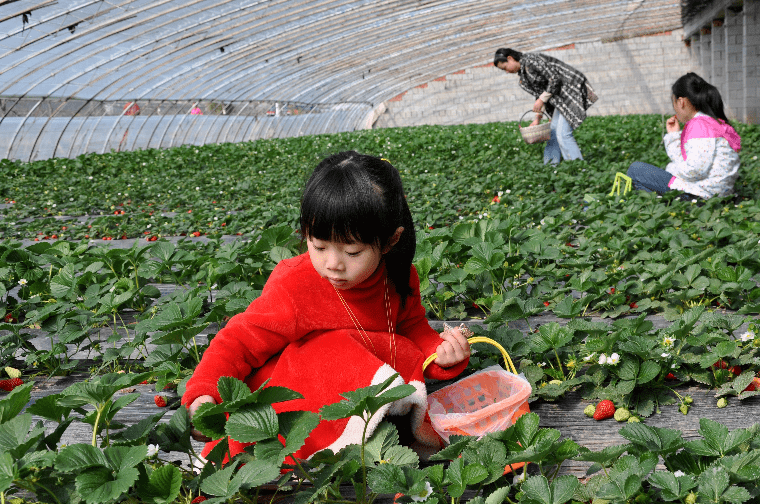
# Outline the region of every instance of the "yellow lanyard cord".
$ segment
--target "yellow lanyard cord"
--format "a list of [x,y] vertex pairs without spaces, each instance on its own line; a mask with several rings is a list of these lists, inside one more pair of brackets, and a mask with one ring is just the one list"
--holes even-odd
[[[467,339],[469,344],[478,343],[489,343],[497,348],[501,353],[505,363],[506,369],[516,375],[518,374],[516,369],[509,355],[502,345],[490,338],[483,336],[475,336]],[[437,353],[433,353],[425,360],[422,367],[424,371],[428,366],[431,363],[437,358]]]

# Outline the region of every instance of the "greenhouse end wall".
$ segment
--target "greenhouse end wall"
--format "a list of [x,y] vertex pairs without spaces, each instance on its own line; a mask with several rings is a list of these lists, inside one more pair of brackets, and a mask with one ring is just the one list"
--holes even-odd
[[[680,76],[689,71],[700,71],[690,48],[684,43],[682,29],[616,41],[579,43],[564,47],[542,51],[571,65],[584,73],[600,98],[589,110],[589,115],[672,114],[669,86]],[[387,102],[386,111],[376,122],[375,127],[397,127],[427,124],[445,125],[507,121],[517,121],[521,115],[532,108],[535,99],[519,87],[517,76],[508,74],[496,68],[491,62],[454,73],[413,89]],[[501,47],[508,47],[508,41]]]

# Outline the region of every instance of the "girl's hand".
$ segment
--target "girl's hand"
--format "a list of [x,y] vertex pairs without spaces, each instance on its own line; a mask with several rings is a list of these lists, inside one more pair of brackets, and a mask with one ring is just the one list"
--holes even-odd
[[[208,395],[203,395],[195,399],[188,408],[188,412],[191,420],[197,410],[202,404],[207,403],[211,403],[216,404],[215,400],[212,396]],[[206,442],[212,441],[212,439],[204,435],[193,427],[191,432],[191,436],[197,441]]]
[[460,328],[448,328],[439,335],[444,341],[437,347],[436,352],[437,356],[434,362],[438,365],[445,368],[450,367],[463,361],[470,357],[470,346],[465,335]]
[[674,115],[666,120],[666,129],[668,133],[671,133],[680,131],[680,125],[676,116]]
[[533,106],[532,111],[536,113],[541,113],[543,109],[544,105],[544,103],[541,99],[537,99]]
[[540,124],[540,120],[542,116],[543,115],[536,115],[535,119],[532,122],[529,126],[535,126]]

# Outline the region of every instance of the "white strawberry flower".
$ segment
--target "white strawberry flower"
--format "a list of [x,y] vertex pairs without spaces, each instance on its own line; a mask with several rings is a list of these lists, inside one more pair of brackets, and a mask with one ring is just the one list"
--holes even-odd
[[747,331],[740,336],[741,340],[741,341],[745,342],[747,341],[754,340],[756,334],[752,331]]
[[620,359],[620,357],[618,353],[612,353],[607,360],[607,364],[611,365],[615,365],[619,363]]
[[604,353],[600,355],[598,362],[601,365],[605,365],[607,362],[607,357]]
[[147,448],[147,457],[149,458],[154,456],[158,453],[159,449],[159,446],[155,444],[148,444]]
[[426,481],[424,489],[418,493],[409,495],[413,501],[417,502],[421,502],[426,500],[433,492],[432,487],[430,483]]

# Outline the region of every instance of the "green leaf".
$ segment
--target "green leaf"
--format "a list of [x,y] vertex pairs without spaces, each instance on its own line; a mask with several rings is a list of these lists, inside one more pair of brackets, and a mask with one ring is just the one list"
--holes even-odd
[[29,402],[31,398],[31,390],[34,385],[34,382],[28,382],[15,388],[4,399],[0,400],[0,425],[16,417],[24,408]]
[[227,422],[227,409],[225,404],[203,403],[196,411],[193,417],[193,424],[196,429],[204,435],[213,439],[219,439],[226,436],[225,426]]
[[64,472],[79,472],[92,467],[108,467],[108,462],[105,455],[101,449],[88,444],[76,444],[64,447],[58,454],[55,460],[55,466],[57,470]]
[[535,352],[543,353],[552,350],[557,350],[567,345],[573,338],[573,331],[554,322],[540,326],[538,333],[531,338],[531,344]]
[[577,477],[570,475],[563,475],[554,479],[551,484],[552,494],[552,504],[563,504],[572,499],[574,494],[580,483]]
[[182,473],[175,465],[167,464],[159,467],[150,474],[148,481],[144,483],[138,482],[136,489],[138,494],[141,499],[150,504],[169,504],[175,501],[179,494],[182,482]]
[[380,493],[386,493],[407,492],[424,480],[424,472],[407,467],[403,467],[393,464],[381,464],[371,469],[368,474],[368,485],[373,492]]
[[252,460],[244,464],[236,477],[240,482],[241,488],[255,488],[277,479],[280,474],[280,466],[269,461],[263,460]]
[[729,487],[729,477],[727,472],[722,467],[716,466],[708,467],[697,479],[699,496],[705,498],[712,502],[721,502],[723,493]]
[[383,405],[398,399],[408,396],[416,390],[412,385],[399,385],[389,390],[387,394],[383,392],[397,379],[398,375],[397,373],[388,378],[382,383],[358,389],[354,391],[341,394],[345,400],[329,405],[323,406],[320,410],[320,414],[324,420],[336,420],[353,416],[362,416],[366,412],[373,415]]
[[134,467],[144,460],[147,455],[147,445],[140,445],[131,447],[121,446],[105,447],[104,454],[107,460],[108,467],[117,472]]
[[264,404],[271,404],[304,398],[303,395],[293,390],[284,387],[274,386],[267,386],[259,390],[257,402]]
[[226,435],[230,436],[234,440],[246,443],[256,442],[275,437],[277,436],[279,428],[276,414],[273,407],[269,405],[261,405],[257,404],[248,406],[234,413],[231,413],[225,427]]
[[660,454],[669,453],[681,448],[684,442],[681,435],[681,431],[650,426],[640,423],[628,423],[619,431],[620,435],[627,439],[633,443],[641,446],[646,450],[655,454]]
[[630,381],[636,379],[639,371],[639,361],[635,359],[627,359],[621,362],[616,371],[616,372],[621,380],[626,380]]
[[416,392],[416,388],[413,385],[403,384],[394,387],[381,393],[381,394],[375,397],[370,397],[366,399],[366,406],[370,413],[375,413],[383,406],[412,395]]
[[0,455],[0,493],[6,492],[11,486],[15,478],[15,465],[12,456],[6,452],[2,452]]
[[523,415],[518,418],[514,425],[516,434],[521,445],[526,448],[531,445],[538,431],[540,419],[537,414],[531,412]]
[[406,446],[394,445],[387,449],[383,454],[384,459],[389,463],[401,466],[417,467],[420,460],[418,454],[413,449]]
[[639,386],[649,382],[654,379],[660,374],[661,368],[659,364],[655,361],[647,360],[642,363],[639,371],[638,376],[636,381]]
[[85,499],[86,503],[99,504],[117,499],[130,490],[130,489],[138,478],[139,474],[138,470],[131,467],[117,472],[113,472],[103,467],[99,467],[86,470],[78,475],[75,480],[77,490]]
[[162,240],[162,241],[157,242],[152,246],[151,251],[154,256],[159,259],[164,263],[169,263],[175,251],[175,246],[172,242]]
[[553,306],[552,311],[556,316],[563,318],[573,318],[579,316],[584,309],[584,304],[580,301],[575,301],[571,295],[568,295],[560,301],[560,302]]
[[[500,504],[506,501],[510,491],[510,487],[504,487],[498,488],[486,497],[484,504]],[[471,499],[469,503],[475,504]]]
[[747,489],[737,486],[731,486],[723,493],[722,498],[726,501],[732,503],[740,504],[749,500],[753,497],[752,496]]
[[296,411],[292,412],[285,412],[278,415],[279,430],[285,439],[285,446],[282,451],[283,457],[294,453],[304,445],[306,439],[310,434],[319,424],[319,415],[315,413],[307,411]]
[[51,294],[56,298],[69,299],[76,297],[78,293],[75,288],[76,287],[76,283],[74,267],[72,264],[68,264],[59,270],[59,271],[50,281]]
[[520,488],[530,500],[542,504],[553,504],[553,499],[548,480],[542,475],[530,477],[522,484]]
[[237,465],[236,463],[224,469],[220,470],[204,479],[201,484],[201,490],[210,495],[227,499],[232,498],[238,491],[243,483],[242,479],[237,478],[233,479]]
[[608,467],[617,460],[622,454],[631,449],[632,445],[628,444],[606,447],[600,451],[596,452],[586,450],[586,451],[581,450],[581,452],[573,458],[573,460],[594,462],[602,465]]
[[445,472],[445,477],[449,484],[447,491],[451,497],[456,499],[462,496],[467,488],[467,484],[463,475],[464,469],[464,462],[462,458],[458,458],[450,463]]
[[123,388],[132,386],[151,377],[153,372],[137,374],[125,374],[111,373],[97,378],[92,381],[86,382],[78,382],[70,386],[63,390],[58,401],[59,406],[74,408],[88,404],[95,406],[101,404],[111,399],[114,394]]

